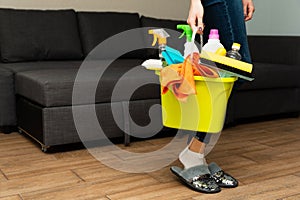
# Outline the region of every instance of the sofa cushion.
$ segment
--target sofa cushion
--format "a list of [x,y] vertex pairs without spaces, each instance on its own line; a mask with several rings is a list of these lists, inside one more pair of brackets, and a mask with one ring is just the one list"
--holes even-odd
[[[59,106],[67,106],[72,105],[72,95],[74,82],[79,68],[73,67],[75,68],[67,68],[26,71],[17,73],[15,78],[16,86],[16,93],[41,105],[46,107]],[[142,82],[146,80],[158,83],[158,78],[153,71],[147,70],[140,66],[141,60],[127,59],[120,59],[113,62],[104,73],[99,83],[95,83],[100,78],[89,73],[84,82],[88,88],[97,84],[98,86],[95,99],[96,103],[110,102],[111,100],[112,92],[117,81],[129,70],[138,65],[137,71],[122,79],[119,87],[133,87],[136,82]],[[138,100],[160,98],[159,85],[157,84],[148,84],[136,90],[136,92],[131,96],[131,100]],[[104,61],[95,61],[92,66],[100,67],[106,62]],[[92,103],[84,97],[77,104],[87,104]],[[124,97],[118,96],[112,101],[122,101]]]
[[[157,27],[170,29],[175,30],[177,30],[177,25],[180,24],[186,24],[186,22],[182,20],[176,20],[164,19],[152,18],[154,17],[141,16],[141,26],[144,27]],[[176,39],[178,39],[177,37]]]
[[74,60],[75,61],[41,61],[29,62],[9,63],[0,63],[0,68],[4,68],[11,71],[11,72],[16,73],[25,71],[42,70],[55,69],[70,68],[74,68],[78,69],[82,63],[82,61],[78,61]]
[[[79,29],[83,47],[84,55],[86,56],[99,44],[110,37],[122,32],[128,30],[140,27],[139,17],[139,13],[129,13],[107,12],[77,12],[78,17]],[[97,55],[97,58],[114,58],[114,52],[112,51],[105,55]],[[132,53],[123,57],[130,58],[140,58],[140,54]],[[135,39],[137,40],[132,42],[138,42],[142,43],[142,35],[138,38]]]
[[300,70],[300,66],[294,65],[274,64],[264,63],[260,63],[254,62],[253,65],[254,66],[253,71],[253,76],[256,78],[251,82],[245,81],[236,89],[241,90],[250,90],[267,89],[271,89],[300,87],[300,82],[299,78]]
[[33,61],[42,60],[58,60],[81,59],[83,55],[78,31],[76,15],[74,10],[26,10],[4,9],[0,9],[0,47],[1,61],[6,62]]

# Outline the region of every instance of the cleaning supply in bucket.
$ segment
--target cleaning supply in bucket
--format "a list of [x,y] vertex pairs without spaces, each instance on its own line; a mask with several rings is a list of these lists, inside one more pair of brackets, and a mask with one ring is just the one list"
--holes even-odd
[[199,65],[199,58],[200,60],[199,54],[195,53],[191,61],[190,54],[184,61],[184,63],[178,64],[174,64],[166,67],[161,70],[160,75],[161,77],[162,95],[166,94],[169,90],[170,87],[174,95],[179,101],[184,102],[186,101],[189,95],[196,94],[195,83],[194,76],[200,76],[204,77],[217,78],[218,76],[217,72],[208,67]]
[[238,43],[233,43],[232,48],[232,50],[228,51],[226,55],[226,56],[237,60],[241,60],[242,57],[239,52],[240,48],[241,45]]
[[253,68],[252,64],[247,63],[227,57],[224,56],[227,54],[224,46],[220,43],[218,30],[216,29],[212,29],[211,28],[208,42],[203,46],[201,54],[200,64],[217,70],[220,77],[231,77],[233,76],[241,78],[246,80],[251,81],[255,78],[252,77],[252,68]]
[[181,53],[177,50],[168,46],[167,45],[167,38],[170,37],[168,33],[163,29],[151,29],[153,30],[149,30],[149,34],[153,35],[153,41],[152,46],[154,46],[157,42],[158,40],[159,56],[160,59],[163,63],[163,67],[173,64],[182,63],[184,60],[184,58]]
[[145,61],[140,65],[142,66],[149,70],[160,70],[162,69],[162,65],[163,65],[162,61],[158,59],[149,59]]
[[[241,60],[242,57],[241,56],[239,52],[238,52],[240,49],[240,44],[238,43],[233,43],[232,48],[231,50],[226,53],[226,56],[233,59],[237,60]],[[227,71],[219,70],[220,77],[225,77],[236,76],[235,74],[226,72]]]
[[194,72],[196,71],[189,58],[189,57],[184,60],[184,63],[178,64],[174,64],[164,68],[160,71],[161,81],[162,91],[162,95],[166,94],[169,90],[169,87],[172,88],[172,91],[177,100],[185,102],[186,101],[188,96],[192,94],[196,94],[196,91],[194,77]]
[[184,58],[186,58],[190,55],[194,56],[193,55],[193,53],[199,53],[199,50],[195,44],[193,36],[193,31],[189,25],[179,24],[178,26],[177,24],[177,29],[183,30],[183,32],[181,36],[179,38],[186,36],[186,41],[184,45]]
[[210,32],[208,42],[203,46],[202,50],[205,51],[209,52],[216,53],[217,51],[224,50],[226,51],[224,47],[221,43],[219,39],[219,36],[218,29],[211,29]]
[[166,50],[162,52],[162,55],[166,61],[168,65],[176,64],[184,62],[184,58],[181,53],[177,50],[168,46],[166,46],[165,49]]
[[214,53],[208,52],[203,51],[200,56],[201,56],[200,60],[200,64],[212,68],[216,69],[224,73],[230,74],[230,76],[234,76],[237,77],[250,81],[255,80],[252,76],[252,72],[253,66],[252,64],[233,59],[225,56],[221,56]]
[[194,42],[196,31],[196,29],[194,33],[191,29],[189,25],[177,25],[177,29],[181,29],[185,32],[180,36],[181,38],[186,34],[185,53],[185,59],[183,63],[176,64],[170,65],[162,69],[160,73],[161,75],[162,94],[166,94],[169,89],[169,87],[172,88],[173,93],[177,99],[177,100],[182,101],[186,101],[188,96],[196,93],[195,85],[194,76],[201,76],[213,78],[219,77],[216,71],[208,67],[199,64],[200,57],[199,56],[199,51]]
[[163,62],[163,67],[168,65],[166,63],[166,62],[162,54],[165,50],[167,43],[167,38],[171,36],[163,29],[153,29],[148,31],[149,34],[153,35],[153,41],[152,46],[155,46],[158,41],[159,55],[160,60]]
[[[225,56],[226,54],[226,50],[219,40],[219,36],[218,29],[211,29],[210,32],[208,42],[202,47],[203,52],[210,52],[215,53],[219,55]],[[231,76],[227,74],[229,73],[224,72],[221,70],[217,70],[220,77],[226,77]]]
[[178,26],[177,24],[177,29],[183,30],[183,32],[180,38],[186,36],[186,41],[184,45],[184,57],[185,59],[189,57],[190,58],[194,68],[195,73],[194,75],[198,74],[201,76],[214,78],[219,77],[219,76],[216,70],[203,65],[199,64],[199,59],[200,59],[199,55],[199,51],[194,41],[195,41],[195,36],[197,32],[197,28],[193,31],[189,25],[179,24]]

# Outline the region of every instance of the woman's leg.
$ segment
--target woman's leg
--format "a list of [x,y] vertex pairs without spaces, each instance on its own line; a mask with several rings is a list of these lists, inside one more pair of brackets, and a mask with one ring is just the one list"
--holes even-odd
[[211,136],[211,134],[210,133],[202,132],[197,132],[195,136],[193,138],[190,143],[189,148],[191,151],[196,152],[203,154],[205,152],[205,148],[208,143],[209,143]]
[[244,17],[243,7],[242,0],[225,0],[228,6],[228,13],[229,13],[233,31],[234,41],[240,43],[241,45],[240,53],[242,56],[242,60],[246,62],[251,63],[251,57],[248,45],[247,35],[246,26],[245,22]]
[[211,134],[202,132],[197,132],[195,136],[192,139],[184,150],[180,153],[179,158],[179,159],[184,166],[184,168],[190,168],[194,166],[200,165],[207,164],[204,156],[205,148],[206,144],[209,142]]

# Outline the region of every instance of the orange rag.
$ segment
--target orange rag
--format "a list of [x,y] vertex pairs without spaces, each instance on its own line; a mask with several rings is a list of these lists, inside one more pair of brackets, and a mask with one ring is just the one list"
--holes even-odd
[[204,76],[214,78],[219,77],[218,73],[212,69],[208,67],[199,64],[199,60],[200,58],[198,53],[194,53],[193,56],[192,63],[189,55],[186,59],[185,59],[183,63],[171,65],[162,69],[160,74],[161,76],[162,95],[169,91],[169,87],[173,87],[172,88],[173,93],[178,100],[184,102],[186,101],[189,95],[196,94],[196,88],[195,83],[194,76]]

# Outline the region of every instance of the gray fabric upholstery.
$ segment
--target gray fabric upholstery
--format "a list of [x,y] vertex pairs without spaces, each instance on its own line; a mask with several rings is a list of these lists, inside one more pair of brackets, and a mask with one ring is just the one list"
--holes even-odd
[[[20,72],[16,74],[16,93],[42,105],[47,107],[72,105],[72,94],[74,82],[77,74],[78,68],[75,67],[71,68],[49,69],[41,70],[37,70]],[[124,73],[141,62],[140,60],[131,60],[127,59],[125,60],[120,60],[113,63],[104,74],[100,81],[96,95],[96,103],[110,102],[113,89],[117,81],[120,80],[119,87],[130,88],[136,84],[137,82],[142,83],[147,80],[147,81],[151,80],[157,83],[157,85],[147,85],[136,91],[131,98],[131,100],[146,99],[160,98],[159,93],[158,77],[154,73],[153,71],[149,71],[138,65],[137,70],[125,77],[121,78]],[[95,77],[92,73],[83,84],[91,85],[95,85],[99,78],[96,74]],[[123,95],[127,95],[126,93],[122,94],[123,89],[112,101],[121,101],[125,99]],[[96,67],[101,67],[102,61],[96,61]],[[92,102],[86,102],[84,98],[78,104],[87,104]]]
[[231,96],[228,107],[228,112],[233,113],[234,115],[234,120],[237,124],[239,120],[255,118],[267,116],[274,116],[286,113],[295,113],[300,111],[300,103],[299,88],[279,88],[275,89],[268,89],[254,90],[238,91],[234,91]]
[[[74,122],[72,112],[72,106],[67,106],[65,107],[59,107],[47,108],[43,109],[43,143],[50,146],[57,145],[74,143],[81,142],[80,138],[77,132]],[[100,114],[99,122],[102,128],[109,138],[114,138],[123,136],[123,132],[115,123],[112,117],[109,113],[110,113],[110,103],[106,104],[105,103],[101,104],[97,104],[95,108],[96,108],[96,112]],[[86,130],[85,134],[94,133],[95,130],[92,127],[91,128],[88,119],[85,124]],[[123,115],[122,108],[119,102],[114,104],[119,110],[119,114],[118,118],[122,119],[122,113]],[[85,106],[86,107],[91,105],[82,105],[81,109],[85,110]],[[125,124],[122,121],[121,124]]]
[[280,64],[295,65],[300,66],[300,36],[248,36],[248,40],[252,58],[253,58],[253,62],[267,63],[272,64]]
[[300,73],[300,66],[294,65],[280,64],[258,63],[255,62],[253,65],[254,67],[253,72],[253,76],[256,78],[251,82],[245,82],[240,85],[240,87],[235,88],[238,90],[254,90],[261,89],[284,88],[289,88],[300,87],[299,75]]
[[10,63],[1,63],[0,61],[0,68],[4,68],[9,70],[15,73],[26,71],[41,70],[55,69],[72,68],[79,68],[82,63],[82,61],[39,61],[35,62],[30,62]]
[[[99,44],[105,40],[115,35],[127,30],[131,29],[140,28],[139,13],[132,13],[110,12],[77,12],[78,20],[78,26],[80,33],[82,41],[83,50],[86,57],[98,44]],[[105,59],[114,58],[114,49],[109,49],[106,53],[95,56],[100,59]],[[137,52],[133,54],[129,54],[123,57],[130,58],[140,58],[141,54]],[[143,44],[142,35],[137,35],[136,40],[131,42],[135,42]]]
[[[135,114],[134,121],[137,119],[136,117],[144,119],[148,115],[144,113],[146,112],[145,107],[149,107],[160,102],[160,100],[142,100],[140,101],[134,101],[129,115],[125,112],[123,107],[122,102],[117,102],[113,103],[114,108],[116,112],[114,112],[114,116],[112,115],[111,106],[113,106],[109,103],[103,103],[95,105],[97,115],[99,123],[107,138],[113,138],[122,137],[125,131],[136,137],[143,138],[143,137],[155,134],[159,132],[159,130],[155,130],[156,127],[148,128],[139,129],[139,132],[133,127],[131,121],[127,118]],[[44,134],[44,144],[49,145],[55,145],[69,143],[73,143],[82,141],[89,142],[93,142],[94,138],[94,134],[90,134],[90,141],[87,135],[90,133],[94,133],[95,130],[90,125],[88,119],[82,124],[85,128],[84,138],[79,139],[76,131],[72,114],[72,109],[70,105],[66,107],[59,107],[47,108],[43,109],[44,127],[43,126]],[[81,105],[76,107],[84,112],[88,106],[93,106],[91,105]],[[158,112],[154,114],[160,117],[161,113]],[[118,125],[115,121],[115,119],[119,120]],[[161,118],[157,119],[161,122]],[[158,128],[163,126],[161,124]],[[144,126],[139,124],[137,125]]]
[[59,106],[68,105],[71,101],[72,95],[72,91],[75,75],[76,77],[77,69],[55,69],[41,70],[22,72],[16,74],[16,93],[33,101],[41,105],[49,107],[50,106],[56,106],[61,105]]
[[15,99],[14,88],[14,84],[13,73],[8,70],[1,68],[0,69],[0,126],[15,126],[17,122],[16,121]]
[[[124,117],[125,121],[128,121],[127,126],[125,126],[126,130],[128,134],[139,138],[149,138],[155,134],[161,131],[163,127],[162,123],[162,119],[160,102],[160,98],[156,99],[140,100],[137,101],[123,102],[123,107]],[[129,108],[128,110],[125,108]]]
[[0,54],[2,62],[18,62],[27,61],[50,60],[61,60],[82,59],[83,54],[82,52],[80,39],[77,24],[77,18],[74,10],[32,10],[10,9],[0,9]]

